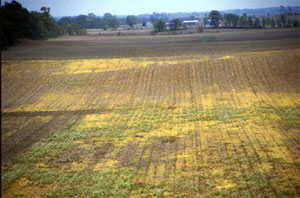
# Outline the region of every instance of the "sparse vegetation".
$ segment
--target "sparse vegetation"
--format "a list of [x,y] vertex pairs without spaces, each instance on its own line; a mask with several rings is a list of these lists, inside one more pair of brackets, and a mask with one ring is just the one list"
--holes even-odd
[[[299,65],[300,55],[298,30],[293,28],[262,30],[274,25],[272,19],[226,14],[224,19],[228,28],[212,28],[201,34],[188,35],[128,37],[124,36],[108,37],[92,36],[79,38],[67,36],[46,41],[29,41],[19,47],[5,51],[1,54],[2,106],[1,112],[2,163],[2,197],[104,197],[247,197],[299,197],[299,138],[300,122]],[[61,23],[74,35],[85,29],[88,21],[100,22],[109,21],[116,25],[102,24],[104,28],[116,28],[119,24],[111,14],[107,13],[99,20],[94,14],[62,19]],[[172,28],[165,31],[164,15],[153,13],[156,34],[178,34],[180,28]],[[292,21],[277,18],[276,25],[289,26]],[[51,10],[44,7],[41,14],[46,15]],[[239,28],[259,28],[259,30],[240,30]],[[216,18],[213,25],[221,24]],[[173,24],[179,24],[180,20],[174,20]],[[190,16],[191,21],[196,16]]]
[[201,42],[210,42],[214,40],[216,38],[212,36],[206,36],[208,37],[203,37],[198,40]]

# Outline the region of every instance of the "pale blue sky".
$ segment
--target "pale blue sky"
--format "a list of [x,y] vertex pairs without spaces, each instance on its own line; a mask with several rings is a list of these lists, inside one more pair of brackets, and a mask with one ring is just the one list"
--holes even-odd
[[[108,11],[114,15],[124,15],[151,14],[154,12],[194,12],[209,11],[214,9],[219,10],[253,8],[275,7],[281,5],[300,6],[300,0],[16,0],[19,2],[26,8],[31,11],[39,11],[42,6],[51,7],[51,15],[56,16],[71,16],[83,14],[93,13],[97,15],[102,15]],[[3,0],[2,2],[12,2],[9,0]]]

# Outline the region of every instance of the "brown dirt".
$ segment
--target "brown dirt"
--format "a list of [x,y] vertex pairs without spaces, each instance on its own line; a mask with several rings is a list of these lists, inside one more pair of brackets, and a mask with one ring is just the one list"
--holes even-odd
[[[182,55],[195,55],[200,54],[205,55],[209,55],[213,53],[220,54],[257,50],[261,51],[269,49],[277,50],[282,49],[295,49],[299,47],[299,41],[295,41],[299,36],[299,28],[291,28],[293,29],[259,30],[253,30],[229,32],[221,32],[185,35],[163,36],[145,36],[133,37],[129,36],[111,37],[85,36],[87,37],[62,37],[45,41],[25,41],[20,45],[2,52],[2,60],[44,59],[47,60],[60,59],[77,59],[100,58],[140,57],[156,57]],[[213,42],[201,42],[202,37],[214,37]]]
[[[266,150],[271,140],[277,148],[282,148],[282,142],[287,142],[285,154],[291,158],[291,170],[296,172],[299,140],[295,134],[274,121],[271,126],[256,125],[246,120],[236,123],[231,122],[224,124],[189,121],[187,115],[183,116],[185,120],[181,120],[180,113],[187,106],[202,110],[210,110],[217,106],[224,106],[239,109],[250,104],[272,106],[288,106],[299,107],[300,77],[299,33],[299,29],[282,29],[280,30],[256,30],[190,35],[170,36],[112,37],[65,37],[44,41],[29,41],[3,52],[2,71],[2,116],[2,160],[8,164],[14,157],[30,148],[32,144],[46,138],[56,130],[64,127],[69,120],[81,120],[88,115],[114,114],[112,121],[114,125],[122,124],[127,128],[132,121],[138,124],[148,112],[156,109],[146,106],[149,104],[160,105],[159,121],[154,120],[152,132],[155,134],[156,121],[160,125],[157,129],[164,129],[159,136],[144,138],[144,134],[138,134],[126,144],[118,147],[103,139],[98,142],[83,142],[83,147],[67,152],[53,163],[60,164],[70,170],[75,167],[72,162],[85,164],[74,171],[85,166],[99,164],[100,168],[111,168],[108,164],[116,162],[123,167],[136,167],[134,177],[144,183],[149,179],[156,184],[195,174],[191,180],[196,184],[203,180],[203,174],[207,183],[202,190],[208,192],[208,184],[216,185],[217,181],[208,178],[210,173],[222,169],[223,161],[229,156],[237,157],[235,165],[238,170],[252,170],[256,166],[272,165],[279,176],[285,165],[273,163],[272,153]],[[134,57],[126,69],[97,71],[97,66],[87,72],[69,73],[64,71],[69,59],[114,58],[122,58],[116,61],[114,67],[118,67],[126,57]],[[131,67],[132,62],[140,60],[145,57],[152,63],[144,67]],[[214,36],[215,40],[211,42],[200,42],[199,39],[205,36]],[[117,112],[121,104],[127,105],[126,113],[122,114]],[[72,62],[84,68],[84,63]],[[167,123],[161,122],[166,114]],[[223,127],[229,127],[235,130],[230,131]],[[251,189],[252,197],[257,195]],[[151,116],[143,119],[148,122]],[[176,195],[175,186],[172,192]],[[272,115],[276,121],[278,116]],[[84,148],[85,143],[90,148]],[[41,59],[32,61],[22,60]],[[232,133],[238,129],[239,133]]]
[[[80,105],[79,109],[75,110],[71,109],[65,109],[66,103],[59,101],[53,104],[47,104],[50,110],[36,111],[2,112],[2,121],[9,120],[15,120],[23,117],[27,119],[39,116],[51,116],[51,120],[45,123],[39,122],[33,122],[24,128],[19,128],[15,134],[5,140],[2,145],[3,159],[5,161],[16,155],[21,151],[29,146],[33,143],[39,141],[43,136],[47,137],[49,132],[62,127],[72,117],[78,118],[83,115],[98,113],[100,108],[100,113],[110,111],[103,109],[102,105],[107,104],[130,103],[135,102],[146,103],[150,101],[157,103],[169,103],[168,109],[176,108],[176,104],[180,104],[184,98],[179,98],[174,93],[190,93],[190,102],[194,103],[205,94],[217,94],[216,90],[209,88],[213,86],[221,87],[220,89],[230,93],[233,89],[242,91],[251,89],[254,93],[263,92],[288,92],[299,89],[299,71],[298,64],[299,58],[296,52],[274,52],[270,55],[249,55],[238,54],[239,58],[224,60],[217,60],[191,64],[180,64],[160,66],[150,66],[146,68],[131,69],[96,73],[82,74],[56,75],[46,75],[48,68],[35,73],[30,77],[25,75],[17,78],[9,79],[11,75],[3,76],[2,80],[2,108],[16,108],[22,105],[29,105],[38,102],[39,98],[45,94],[58,93],[71,93],[74,88],[65,86],[59,87],[60,86],[52,87],[49,82],[58,82],[64,80],[88,79],[87,83],[83,85],[78,93],[71,94],[77,99],[81,98],[85,100],[85,103]],[[4,121],[2,127],[4,134],[16,129],[19,125],[14,125],[8,126]],[[43,68],[50,67],[54,71],[60,71],[59,65],[55,66],[43,66]],[[18,68],[18,64],[8,66],[14,71]],[[299,98],[294,98],[295,104],[299,101]],[[26,83],[21,83],[22,79],[27,79]],[[66,104],[73,106],[71,101]],[[248,79],[245,81],[239,81],[239,79]],[[267,63],[264,68],[260,66]],[[3,68],[5,74],[7,68]]]

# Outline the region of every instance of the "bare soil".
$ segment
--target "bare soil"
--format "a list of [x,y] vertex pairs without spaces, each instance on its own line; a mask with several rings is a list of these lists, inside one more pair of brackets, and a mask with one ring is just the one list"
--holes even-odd
[[[1,114],[2,158],[9,178],[15,167],[11,165],[16,157],[30,149],[34,143],[41,142],[52,150],[40,157],[41,163],[34,162],[33,172],[41,170],[51,173],[67,174],[95,170],[105,171],[120,167],[133,169],[131,183],[136,184],[162,184],[167,196],[174,197],[178,194],[187,197],[194,193],[206,194],[213,197],[222,191],[229,194],[235,191],[236,195],[258,197],[258,195],[280,197],[280,192],[295,196],[299,195],[299,166],[299,130],[300,80],[300,60],[299,29],[280,29],[276,30],[254,30],[171,36],[107,37],[88,36],[84,37],[62,37],[45,41],[27,41],[2,53],[1,96],[2,110]],[[18,182],[22,175],[9,184],[6,193],[12,195],[15,188],[21,191],[35,185],[42,177],[31,178],[24,175],[33,181],[24,187]],[[66,126],[71,121],[80,125],[57,134],[61,139],[50,135]],[[70,178],[65,178],[68,184],[57,188],[64,190],[71,184]],[[64,141],[70,143],[72,147],[65,151],[63,146]],[[59,184],[56,177],[52,177],[51,185]],[[45,194],[53,192],[52,188],[45,186]],[[132,189],[131,195],[143,196]],[[179,187],[188,182],[188,188]],[[213,39],[204,42],[205,36]],[[57,145],[53,145],[54,138]],[[86,135],[92,136],[85,139]]]
[[[129,36],[100,37],[102,36],[63,37],[42,41],[24,41],[22,44],[2,52],[2,60],[21,60],[42,59],[46,60],[67,59],[111,58],[132,57],[157,57],[183,55],[195,55],[200,54],[205,55],[209,55],[213,53],[220,54],[248,51],[266,50],[271,49],[275,50],[296,49],[299,47],[299,37],[300,31],[297,27],[290,29],[247,30],[243,31],[238,30],[231,32],[222,32],[183,35],[142,36],[135,37]],[[204,42],[200,39],[206,37],[212,37],[212,41]]]

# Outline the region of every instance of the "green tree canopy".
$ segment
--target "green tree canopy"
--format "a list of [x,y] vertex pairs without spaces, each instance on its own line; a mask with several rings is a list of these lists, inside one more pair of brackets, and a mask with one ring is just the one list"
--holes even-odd
[[260,19],[259,18],[255,18],[254,23],[254,28],[260,28],[261,26]]
[[114,29],[119,27],[120,26],[120,22],[116,16],[110,16],[112,17],[108,17],[104,18],[104,24],[111,28],[115,28]]
[[219,21],[222,20],[222,16],[220,12],[216,10],[214,10],[210,12],[209,17],[211,19],[211,23],[214,27],[218,27],[219,25]]
[[119,19],[117,17],[113,16],[109,13],[104,14],[103,18],[97,17],[95,14],[91,13],[87,14],[89,15],[81,15],[74,17],[62,17],[62,18],[58,20],[57,24],[64,27],[66,29],[70,29],[70,27],[74,26],[73,28],[74,30],[75,26],[73,25],[78,25],[80,26],[76,26],[76,29],[79,27],[87,29],[100,28],[106,29],[109,28],[115,28],[119,27],[120,23]]
[[240,18],[239,23],[240,21],[240,26],[243,27],[247,27],[248,25],[247,15],[244,13]]
[[281,27],[286,27],[286,17],[283,13],[282,15],[281,13],[280,18]]
[[136,19],[138,18],[132,15],[130,15],[126,17],[126,24],[130,26],[131,27],[133,27],[134,24],[136,24],[138,19]]
[[165,24],[166,26],[165,22],[160,19],[154,19],[153,18],[152,23],[154,27],[154,29],[156,32],[160,32],[165,30]]
[[237,27],[237,25],[239,21],[239,16],[235,14],[229,13],[228,14],[224,14],[224,18],[223,16],[225,22],[225,26],[228,27]]
[[61,31],[56,22],[50,15],[50,8],[42,7],[41,9],[42,13],[38,12],[32,12],[30,13],[27,9],[23,8],[21,4],[16,1],[12,1],[11,3],[6,2],[1,8],[1,17],[2,21],[1,28],[1,42],[2,46],[7,46],[11,45],[20,39],[26,38],[33,39],[39,39],[53,37],[60,35]]
[[249,15],[248,17],[248,21],[247,19],[248,27],[253,27],[253,21],[251,17]]
[[274,19],[272,17],[271,23],[271,27],[274,28],[276,27],[276,24]]
[[111,13],[105,13],[103,16],[104,20],[105,18],[109,18],[113,16],[112,15]]
[[51,14],[50,13],[50,7],[43,7],[39,10],[43,11],[43,13]]
[[177,30],[181,25],[182,27],[182,24],[180,20],[178,19],[174,19],[171,21],[172,25],[172,29]]
[[266,28],[266,24],[267,22],[265,18],[262,19],[262,24],[263,28]]

